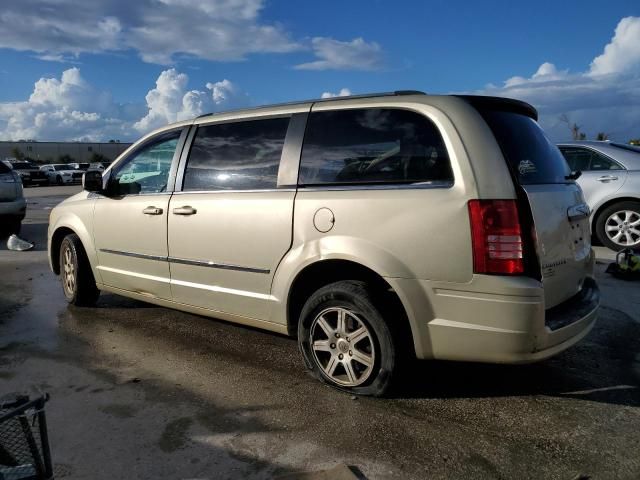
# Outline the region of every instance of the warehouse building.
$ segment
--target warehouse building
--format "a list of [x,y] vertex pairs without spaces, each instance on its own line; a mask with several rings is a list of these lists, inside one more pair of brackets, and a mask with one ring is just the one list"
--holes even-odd
[[131,145],[130,143],[110,142],[101,143],[97,142],[62,142],[14,141],[0,141],[0,160],[10,158],[15,158],[17,153],[26,158],[31,159],[39,163],[58,163],[61,157],[67,158],[67,162],[89,162],[97,158],[94,154],[105,156],[109,160],[113,160]]

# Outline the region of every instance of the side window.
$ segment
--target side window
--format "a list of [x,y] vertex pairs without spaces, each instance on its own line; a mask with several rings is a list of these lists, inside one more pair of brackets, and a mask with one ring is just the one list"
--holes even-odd
[[305,135],[298,183],[305,185],[410,183],[421,182],[452,182],[453,178],[448,154],[438,129],[428,118],[418,113],[400,109],[369,108],[359,109],[315,112],[310,115]]
[[134,194],[156,193],[166,191],[170,169],[181,131],[174,131],[165,133],[145,144],[135,151],[121,164],[113,171],[109,180],[108,193],[115,196]]
[[590,168],[592,170],[620,170],[621,166],[614,161],[603,155],[597,152],[592,152],[592,156]]
[[280,160],[290,117],[217,124],[199,127],[193,142],[184,174],[183,191],[239,190],[266,189],[276,188]]
[[591,157],[591,153],[589,150],[578,148],[560,148],[561,151],[567,162],[569,166],[572,171],[587,171],[589,168]]

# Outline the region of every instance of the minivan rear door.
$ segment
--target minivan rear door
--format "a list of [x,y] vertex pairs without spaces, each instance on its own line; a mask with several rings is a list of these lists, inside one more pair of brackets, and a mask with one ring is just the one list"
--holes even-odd
[[524,112],[513,110],[490,109],[484,108],[480,112],[492,131],[500,146],[522,198],[528,202],[535,229],[534,240],[540,265],[545,294],[545,307],[550,308],[570,298],[581,290],[585,277],[591,273],[591,249],[589,227],[589,208],[586,204],[580,187],[572,180],[568,179],[569,169],[562,155],[556,146],[550,142],[534,118]]

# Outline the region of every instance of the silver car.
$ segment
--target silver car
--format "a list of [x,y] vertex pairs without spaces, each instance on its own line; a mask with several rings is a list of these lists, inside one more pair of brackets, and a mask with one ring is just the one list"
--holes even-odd
[[19,174],[3,162],[0,162],[0,229],[5,233],[19,233],[21,222],[26,213],[26,202],[23,193],[23,188],[22,181]]
[[582,171],[577,183],[581,186],[585,199],[591,210],[590,220],[592,232],[603,245],[614,250],[640,246],[640,148],[622,144],[598,141],[582,141],[580,142],[567,142],[558,145],[572,171]]
[[411,92],[311,101],[208,115],[170,125],[147,135],[124,152],[105,172],[85,172],[84,190],[53,208],[48,231],[50,267],[60,276],[66,300],[75,305],[92,305],[102,290],[185,311],[296,336],[307,368],[321,381],[356,394],[383,395],[412,358],[517,363],[537,361],[559,353],[583,338],[595,324],[599,302],[589,230],[589,211],[563,157],[537,124],[537,111],[525,102],[489,97],[432,96]]

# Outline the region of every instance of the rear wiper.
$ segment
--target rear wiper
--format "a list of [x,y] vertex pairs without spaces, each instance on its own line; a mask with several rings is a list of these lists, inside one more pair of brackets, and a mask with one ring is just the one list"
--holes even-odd
[[568,180],[576,180],[581,176],[582,172],[583,171],[577,170],[576,171],[572,171],[569,175],[565,176],[565,179]]

